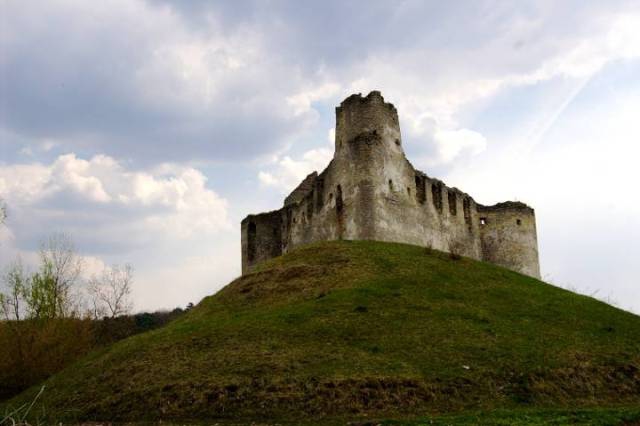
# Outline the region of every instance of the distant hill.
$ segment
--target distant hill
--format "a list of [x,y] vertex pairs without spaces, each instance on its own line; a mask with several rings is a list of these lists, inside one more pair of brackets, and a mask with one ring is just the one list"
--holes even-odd
[[[564,419],[599,418],[603,424],[640,421],[640,389],[640,318],[588,297],[578,295],[499,267],[415,246],[388,243],[343,241],[312,244],[260,265],[255,272],[239,278],[177,320],[160,329],[137,335],[94,353],[49,379],[36,409],[45,408],[50,419],[131,421],[156,420],[254,420],[316,423],[374,419],[416,419],[454,413],[459,421],[477,422],[477,411],[488,410],[498,424],[512,424],[514,418],[529,418],[529,424],[546,424],[556,414]],[[36,386],[9,403],[15,406],[30,399],[38,390]]]

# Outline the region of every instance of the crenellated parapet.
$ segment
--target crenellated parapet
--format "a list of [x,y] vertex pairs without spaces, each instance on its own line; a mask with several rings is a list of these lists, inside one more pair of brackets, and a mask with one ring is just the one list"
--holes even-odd
[[489,206],[480,205],[468,194],[418,170],[406,159],[402,146],[397,109],[390,103],[385,102],[380,92],[375,91],[366,96],[352,94],[336,108],[336,147],[334,157],[323,173],[312,172],[287,196],[281,210],[249,216],[242,221],[242,273],[248,272],[255,264],[311,242],[341,239],[391,241],[420,245],[498,264],[535,277],[540,276],[534,210],[522,203],[507,202]]

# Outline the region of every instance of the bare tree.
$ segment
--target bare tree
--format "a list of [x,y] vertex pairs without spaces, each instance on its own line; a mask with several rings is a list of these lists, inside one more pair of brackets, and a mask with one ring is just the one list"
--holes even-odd
[[113,318],[117,316],[129,313],[132,309],[132,304],[130,298],[133,279],[133,268],[129,263],[123,266],[115,265],[104,269],[99,277],[93,276],[89,283],[89,293],[91,297],[91,302],[93,306],[93,315],[96,317],[107,315]]
[[74,243],[67,234],[55,233],[41,245],[40,254],[40,271],[33,276],[31,288],[32,292],[31,301],[44,303],[47,308],[47,317],[58,318],[72,315],[75,304],[73,286],[77,281],[82,270],[82,260],[76,253]]
[[7,272],[3,275],[2,279],[7,289],[7,294],[0,293],[0,310],[6,319],[20,320],[25,306],[25,300],[26,294],[30,286],[30,278],[26,273],[20,259],[19,258],[8,267]]

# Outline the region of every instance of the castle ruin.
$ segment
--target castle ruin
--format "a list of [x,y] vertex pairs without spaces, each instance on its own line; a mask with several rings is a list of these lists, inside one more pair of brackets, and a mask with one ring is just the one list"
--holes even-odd
[[246,273],[257,263],[288,252],[301,245],[317,241],[336,240],[374,240],[415,244],[494,263],[533,277],[540,278],[535,217],[534,210],[523,203],[510,201],[488,206],[480,205],[469,195],[415,169],[404,155],[397,110],[391,103],[385,102],[379,91],[373,91],[363,98],[360,94],[348,96],[336,109],[335,153],[332,160],[322,173],[312,172],[284,201],[284,207],[275,211],[247,216],[241,224],[242,272]]

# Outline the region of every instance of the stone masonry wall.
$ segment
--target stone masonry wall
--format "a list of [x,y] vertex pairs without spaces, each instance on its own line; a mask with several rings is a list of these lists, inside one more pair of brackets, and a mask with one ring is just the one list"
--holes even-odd
[[535,215],[533,209],[522,203],[514,202],[507,202],[488,207],[481,206],[478,211],[481,225],[482,256],[483,260],[513,269],[534,277],[540,277],[536,231]]
[[353,95],[344,100],[336,110],[336,137],[334,158],[321,174],[312,173],[287,197],[283,208],[273,212],[247,216],[242,222],[242,260],[243,274],[259,262],[287,252],[300,245],[316,241],[343,239],[388,241],[410,243],[492,262],[538,278],[539,270],[534,211],[524,204],[508,202],[489,207],[477,204],[471,196],[415,169],[406,158],[403,150],[397,112],[392,104],[386,103],[379,92],[372,92],[367,96]]

